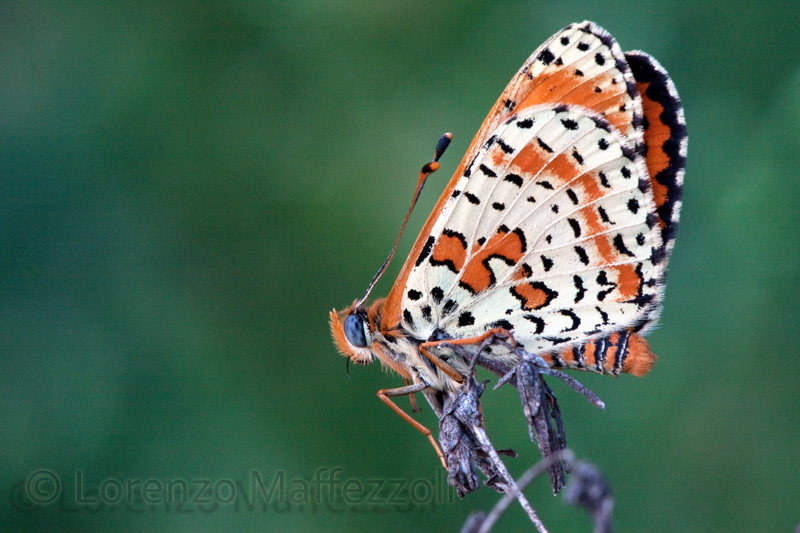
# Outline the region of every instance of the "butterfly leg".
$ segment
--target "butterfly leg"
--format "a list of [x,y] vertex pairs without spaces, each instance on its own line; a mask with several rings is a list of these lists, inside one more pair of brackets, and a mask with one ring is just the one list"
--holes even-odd
[[423,342],[419,347],[420,352],[435,365],[453,379],[459,383],[464,383],[464,376],[452,366],[431,352],[427,349],[443,344],[452,346],[469,345],[477,345],[484,342],[490,343],[495,338],[500,338],[504,337],[508,339],[513,347],[517,345],[510,331],[503,328],[494,328],[479,336],[462,339],[449,339]]
[[415,384],[393,389],[382,389],[377,392],[378,397],[405,420],[427,437],[441,461],[445,469],[447,469],[447,463],[440,448],[429,429],[414,419],[393,402],[390,397],[409,395],[419,392],[428,387],[427,384],[421,382]]
[[[414,393],[410,393],[409,395],[409,399],[411,404],[412,410],[415,413],[420,411],[420,409],[417,405],[415,398]],[[404,378],[404,383],[405,381],[406,386],[410,386],[412,382],[408,379]]]
[[446,342],[448,341],[429,341],[421,344],[420,345],[418,350],[436,366],[454,380],[459,383],[464,383],[464,376],[452,366],[428,350],[429,347],[434,347]]
[[423,343],[423,345],[434,344],[440,344],[444,343],[450,345],[477,345],[491,338],[504,338],[508,339],[513,347],[517,346],[517,344],[509,330],[502,328],[493,328],[479,336],[470,338],[435,341],[428,343]]

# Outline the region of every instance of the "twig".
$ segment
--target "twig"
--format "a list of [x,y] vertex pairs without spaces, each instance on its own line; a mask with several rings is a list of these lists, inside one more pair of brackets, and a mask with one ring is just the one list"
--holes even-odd
[[[607,481],[597,467],[587,462],[579,461],[573,464],[573,474],[564,492],[564,501],[569,505],[581,507],[589,513],[592,519],[595,533],[611,533],[614,499]],[[460,533],[488,533],[515,499],[509,494],[505,494],[497,503],[488,514],[478,512],[470,514]],[[528,469],[517,481],[518,490],[523,490],[537,477],[549,469],[554,461],[564,460],[573,463],[575,454],[570,450],[564,450],[541,460]]]
[[[529,518],[540,533],[547,533],[547,530],[530,504],[522,491],[526,485],[520,487],[514,480],[499,457],[483,428],[475,428],[476,434],[484,447],[493,459],[506,479],[506,483],[511,490],[511,493],[507,492],[501,501],[508,500],[507,508],[515,497],[527,514]],[[489,531],[482,526],[480,531]]]
[[[449,349],[469,363],[465,382],[457,392],[427,393],[426,397],[440,417],[439,439],[448,467],[448,482],[456,488],[460,498],[478,488],[479,482],[475,472],[478,468],[486,477],[486,485],[505,495],[488,516],[481,513],[471,515],[464,526],[463,532],[489,531],[512,502],[517,500],[539,532],[547,531],[537,514],[522,491],[542,471],[548,471],[554,493],[558,493],[564,486],[572,454],[566,451],[566,438],[557,399],[544,379],[544,375],[554,376],[588,399],[594,405],[603,408],[604,404],[594,393],[571,377],[549,367],[543,359],[527,352],[508,335],[497,334],[489,336],[479,344],[470,347],[442,342],[439,347]],[[544,458],[526,472],[517,483],[506,468],[486,431],[480,405],[480,397],[484,390],[484,384],[477,381],[475,375],[475,365],[481,365],[500,377],[495,389],[508,382],[518,389],[529,427],[531,440],[536,441]],[[517,362],[512,366],[483,356],[482,352],[490,345],[499,346],[517,356]],[[598,516],[600,507],[588,508],[584,493],[572,491],[576,501]]]
[[594,533],[610,533],[612,529],[612,519],[614,500],[610,487],[608,483],[598,468],[587,462],[577,462],[574,466],[574,472],[564,492],[564,499],[567,504],[584,508],[590,515],[594,524]]
[[[562,459],[571,462],[573,459],[574,455],[570,450],[565,449],[539,461],[531,467],[521,476],[517,482],[518,490],[524,490],[533,480],[544,472],[548,470],[553,463]],[[488,533],[497,521],[513,502],[513,498],[506,494],[493,508],[487,516],[483,519],[477,532],[480,533]]]
[[[487,483],[503,492],[506,496],[512,499],[516,498],[540,533],[546,533],[547,531],[537,514],[508,471],[484,429],[482,416],[478,404],[478,399],[483,388],[471,375],[469,380],[461,389],[445,411],[445,417],[454,417],[460,424],[461,431],[465,431],[469,438],[480,446],[480,450],[488,457],[488,466],[485,461],[477,464],[486,473],[490,473]],[[441,435],[446,437],[442,440],[442,447],[447,457],[448,467],[456,469],[465,464],[464,450],[453,451],[445,442],[449,442],[447,430],[453,427],[449,424],[442,425]],[[466,473],[459,469],[455,472],[449,472],[448,481],[453,478],[460,479]],[[471,467],[479,459],[472,453],[466,462]],[[457,456],[454,462],[451,453]]]

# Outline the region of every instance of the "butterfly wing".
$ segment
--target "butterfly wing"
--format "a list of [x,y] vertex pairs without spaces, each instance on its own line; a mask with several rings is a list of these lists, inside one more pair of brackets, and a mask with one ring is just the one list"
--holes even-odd
[[466,338],[480,335],[492,326],[512,330],[517,340],[532,354],[635,324],[644,310],[656,304],[659,289],[651,280],[654,251],[662,246],[653,213],[654,207],[643,161],[626,138],[596,113],[574,106],[533,106],[513,115],[493,133],[459,180],[415,261],[402,302],[404,328],[420,338],[429,338],[438,329],[450,338]]
[[570,25],[555,34],[534,51],[505,89],[482,124],[460,164],[426,222],[387,299],[384,318],[389,327],[397,326],[402,318],[401,300],[410,274],[431,233],[432,227],[455,189],[456,184],[493,132],[510,116],[532,106],[571,104],[587,108],[605,118],[635,145],[641,141],[643,119],[641,99],[632,73],[619,46],[610,34],[592,22],[587,21]]
[[[664,271],[676,228],[685,151],[685,127],[677,94],[666,72],[647,53],[631,52],[624,56],[611,36],[593,23],[585,22],[562,29],[534,52],[497,101],[424,228],[387,302],[387,315],[417,338],[477,336],[493,326],[513,330],[516,339],[533,353],[569,349],[602,339],[603,351],[622,339],[652,322],[660,307]],[[645,162],[639,154],[649,153]]]
[[[652,57],[641,51],[625,52],[643,103],[644,126],[643,143],[650,183],[653,193],[662,245],[655,255],[654,276],[662,290],[665,285],[665,271],[674,242],[678,225],[687,146],[687,134],[682,105],[676,89],[666,70]],[[564,349],[560,353],[544,354],[545,360],[553,366],[586,369],[616,374],[621,371],[642,375],[649,371],[655,359],[642,335],[655,323],[661,306],[654,306],[637,327],[625,329]]]
[[548,103],[581,106],[600,114],[624,135],[636,142],[641,139],[642,109],[633,74],[619,46],[611,35],[593,22],[586,21],[568,26],[555,34],[542,44],[528,59],[501,95],[477,135],[483,138],[505,120],[511,113],[518,113],[529,107]]
[[631,67],[643,103],[644,123],[643,141],[646,147],[646,163],[651,182],[661,236],[662,245],[663,264],[665,268],[675,240],[678,225],[688,140],[683,109],[677,90],[665,69],[652,57],[641,51],[625,52],[626,58]]

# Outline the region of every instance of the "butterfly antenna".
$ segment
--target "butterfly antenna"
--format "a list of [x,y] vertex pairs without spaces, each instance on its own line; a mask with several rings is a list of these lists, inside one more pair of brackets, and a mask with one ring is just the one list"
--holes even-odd
[[407,223],[419,197],[423,187],[428,177],[440,168],[438,161],[449,145],[453,137],[453,133],[445,133],[438,141],[435,150],[433,160],[422,167],[418,180],[414,195],[409,209],[407,212],[393,246],[388,256],[371,281],[364,295],[357,303],[356,308],[360,308],[367,298],[373,288],[388,266],[395,252]]

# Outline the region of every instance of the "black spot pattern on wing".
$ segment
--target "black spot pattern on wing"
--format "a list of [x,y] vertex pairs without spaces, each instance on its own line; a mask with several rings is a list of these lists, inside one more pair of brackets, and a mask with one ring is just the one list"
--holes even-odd
[[586,293],[586,289],[583,284],[583,279],[578,275],[573,275],[573,282],[576,289],[576,296],[573,303],[579,303],[584,297]]
[[443,298],[444,294],[443,289],[437,286],[432,289],[431,289],[430,293],[433,300],[437,305],[440,304]]
[[554,55],[549,49],[545,48],[540,53],[536,58],[544,64],[549,65],[555,59]]
[[581,323],[581,319],[576,313],[569,309],[562,309],[559,313],[572,320],[572,324],[568,327],[562,330],[562,333],[577,330]]
[[514,329],[512,324],[508,321],[504,319],[502,319],[494,322],[490,324],[491,329],[492,328],[501,328],[510,331]]
[[534,335],[538,335],[544,331],[545,323],[543,319],[532,314],[526,314],[522,317],[535,325]]
[[522,177],[518,175],[513,173],[509,173],[504,177],[504,181],[506,181],[512,183],[518,187],[521,187],[523,183],[523,179]]
[[548,145],[539,137],[537,135],[536,139],[537,143],[541,149],[542,148],[545,151],[549,153],[553,153],[553,149]]
[[458,320],[458,326],[462,327],[474,325],[475,319],[473,315],[469,311],[465,311],[460,314]]

